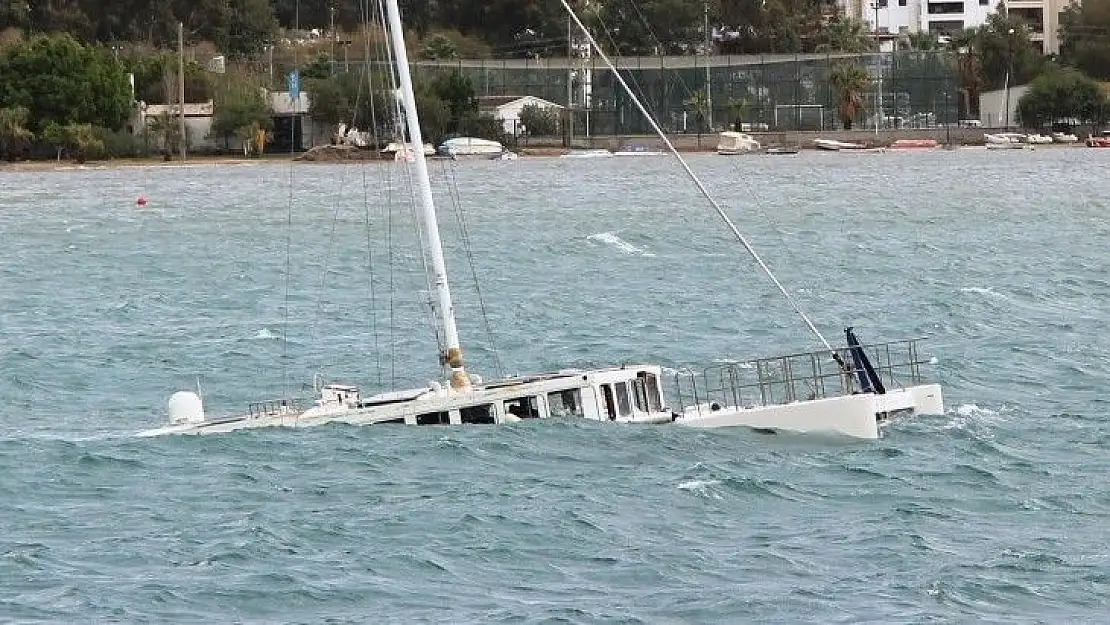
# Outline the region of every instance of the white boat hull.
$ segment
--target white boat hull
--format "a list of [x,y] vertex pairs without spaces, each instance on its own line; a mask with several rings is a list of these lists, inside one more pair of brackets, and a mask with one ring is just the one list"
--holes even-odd
[[906,413],[915,414],[943,414],[943,402],[940,385],[930,384],[889,391],[882,395],[864,393],[782,404],[752,407],[722,406],[714,410],[711,406],[702,405],[688,408],[675,420],[675,424],[703,428],[742,427],[811,434],[831,434],[867,439],[879,439],[881,426],[890,414]]

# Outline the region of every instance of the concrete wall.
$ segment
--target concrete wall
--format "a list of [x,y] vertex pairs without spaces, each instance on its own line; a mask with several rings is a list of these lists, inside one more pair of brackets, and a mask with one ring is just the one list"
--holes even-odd
[[[749,133],[763,144],[795,145],[804,148],[812,148],[814,139],[820,138],[854,142],[885,148],[898,139],[933,139],[943,144],[949,141],[956,145],[975,145],[984,143],[984,130],[975,128],[953,127],[924,130],[884,130],[876,134],[873,130],[833,131],[808,131]],[[582,138],[575,138],[575,148],[586,147],[616,149],[625,144],[636,143],[659,146],[660,142],[655,136],[617,136]],[[677,149],[684,151],[714,150],[719,137],[715,134],[706,133],[699,138],[694,134],[677,134],[667,136]],[[562,143],[559,137],[531,137],[519,145],[525,148],[561,148]]]

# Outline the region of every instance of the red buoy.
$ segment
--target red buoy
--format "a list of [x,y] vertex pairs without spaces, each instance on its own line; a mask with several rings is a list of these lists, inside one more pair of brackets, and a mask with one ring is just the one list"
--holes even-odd
[[145,207],[147,203],[147,199],[145,195],[141,194],[136,201],[136,204],[141,207]]

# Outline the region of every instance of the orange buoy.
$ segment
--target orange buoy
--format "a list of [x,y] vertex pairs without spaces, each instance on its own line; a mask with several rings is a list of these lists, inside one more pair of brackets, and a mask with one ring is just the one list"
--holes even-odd
[[141,207],[145,207],[147,203],[147,197],[143,194],[141,194],[136,201],[136,204]]

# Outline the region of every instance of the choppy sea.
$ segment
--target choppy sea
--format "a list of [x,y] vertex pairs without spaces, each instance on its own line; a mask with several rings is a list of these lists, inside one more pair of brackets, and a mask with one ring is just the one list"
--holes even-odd
[[[306,392],[315,376],[360,384],[365,393],[417,384],[439,375],[405,165],[332,166],[273,163],[227,166],[90,168],[53,172],[0,172],[0,622],[212,622],[373,623],[1105,622],[1110,611],[1110,337],[1108,150],[1040,150],[690,158],[708,185],[824,334],[837,343],[848,324],[867,342],[927,336],[923,349],[945,391],[946,414],[893,423],[877,441],[563,421],[482,427],[272,429],[208,437],[131,438],[133,432],[163,423],[168,394],[201,385],[208,413],[238,412],[250,401]],[[630,361],[656,362],[673,369],[814,349],[819,345],[668,158],[532,159],[431,164],[462,337],[471,370],[489,376]]]

